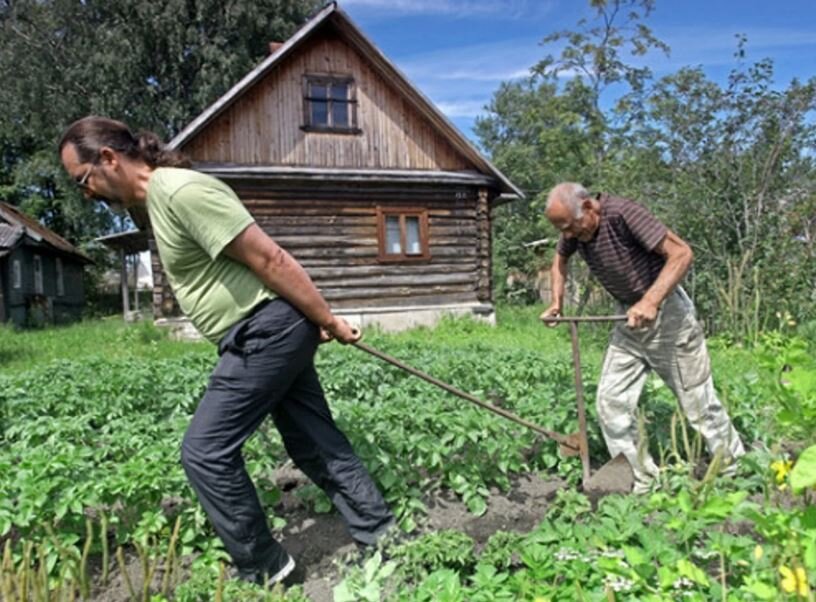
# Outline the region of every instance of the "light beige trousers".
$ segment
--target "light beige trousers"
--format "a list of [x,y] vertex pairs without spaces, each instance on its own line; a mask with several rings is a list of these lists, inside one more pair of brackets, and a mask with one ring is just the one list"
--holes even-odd
[[639,447],[637,419],[637,405],[649,371],[654,370],[674,393],[691,426],[701,434],[712,456],[722,446],[724,460],[731,460],[745,454],[742,442],[714,389],[709,357],[702,328],[696,318],[693,303],[679,286],[663,303],[655,322],[647,328],[631,329],[624,323],[618,324],[613,331],[604,361],[597,394],[597,408],[604,437],[611,457],[623,453],[632,467],[635,477],[635,490],[645,490],[659,471],[645,444]]

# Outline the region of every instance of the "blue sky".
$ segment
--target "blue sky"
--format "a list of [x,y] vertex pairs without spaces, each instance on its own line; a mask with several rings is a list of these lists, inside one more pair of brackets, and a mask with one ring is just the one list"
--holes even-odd
[[[579,18],[591,16],[588,0],[340,0],[339,4],[387,56],[469,137],[473,137],[472,125],[501,82],[527,75],[529,68],[548,53],[557,53],[557,47],[541,47],[540,40],[552,31],[573,29]],[[806,79],[816,75],[816,0],[657,0],[656,9],[646,22],[657,36],[671,47],[670,57],[654,52],[647,61],[657,77],[673,72],[684,65],[701,65],[712,79],[723,82],[734,63],[737,33],[748,36],[747,59],[752,61],[767,57],[774,59],[777,85],[784,86],[794,77]]]

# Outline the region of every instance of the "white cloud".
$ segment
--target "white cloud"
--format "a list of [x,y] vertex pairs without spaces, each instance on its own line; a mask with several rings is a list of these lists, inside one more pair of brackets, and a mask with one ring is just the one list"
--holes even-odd
[[528,76],[529,70],[543,55],[538,38],[520,38],[491,43],[467,45],[419,53],[401,57],[397,61],[398,66],[411,78],[416,80],[461,81],[470,81],[484,86],[484,82],[496,82]]
[[429,97],[444,114],[460,126],[468,129],[473,118],[485,114],[485,108],[501,82],[520,79],[530,75],[530,68],[543,56],[538,37],[509,40],[492,43],[478,44],[418,53],[396,59],[395,63],[416,87]]
[[484,107],[486,103],[486,99],[480,99],[476,100],[461,100],[441,101],[436,103],[436,107],[449,118],[456,118],[467,117],[472,118],[481,115],[485,112]]
[[746,52],[746,60],[750,62],[769,56],[778,58],[787,51],[791,52],[797,48],[816,46],[816,31],[734,25],[727,27],[671,27],[655,28],[654,33],[671,47],[671,53],[669,59],[656,51],[637,62],[648,65],[657,73],[671,72],[683,66],[719,67],[736,65],[734,54],[737,49],[737,34],[743,34],[747,37]]

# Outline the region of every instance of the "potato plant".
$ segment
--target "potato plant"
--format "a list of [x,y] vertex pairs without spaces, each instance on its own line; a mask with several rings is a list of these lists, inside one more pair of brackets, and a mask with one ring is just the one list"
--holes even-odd
[[[752,349],[711,342],[716,384],[738,428],[753,448],[734,480],[704,477],[696,470],[705,460],[701,446],[679,416],[671,393],[657,381],[649,381],[640,404],[655,456],[663,459],[661,491],[646,497],[607,497],[595,505],[578,491],[580,461],[559,456],[555,444],[350,348],[331,345],[321,348],[317,363],[336,417],[409,533],[422,526],[426,500],[440,492],[454,492],[476,518],[485,512],[490,488],[508,491],[515,477],[533,472],[565,479],[566,486],[551,503],[545,520],[529,533],[498,533],[476,548],[464,533],[446,531],[428,534],[390,550],[366,572],[350,573],[341,592],[400,600],[777,600],[811,600],[816,582],[816,452],[811,451],[816,367],[806,341],[771,333]],[[222,566],[226,559],[178,464],[180,442],[216,358],[208,348],[164,351],[162,339],[140,343],[138,336],[127,355],[92,354],[93,344],[45,362],[19,366],[0,375],[0,542],[3,552],[0,579],[4,599],[15,600],[35,588],[82,598],[91,586],[102,588],[123,559],[139,558],[145,583],[132,583],[134,600],[205,600],[215,592],[234,600],[303,600],[302,590],[263,592],[233,585]],[[577,429],[569,347],[563,331],[530,335],[527,320],[494,329],[464,321],[446,321],[436,331],[420,330],[395,337],[369,333],[368,342],[423,370],[554,431],[569,433]],[[246,465],[259,486],[274,529],[286,522],[273,511],[280,496],[273,474],[287,458],[275,429],[267,425],[245,446]],[[592,335],[584,366],[587,398],[592,400],[604,337]],[[607,460],[591,402],[589,408],[591,457],[597,464]],[[303,497],[325,512],[325,498],[306,488]],[[187,558],[184,578],[177,568]]]

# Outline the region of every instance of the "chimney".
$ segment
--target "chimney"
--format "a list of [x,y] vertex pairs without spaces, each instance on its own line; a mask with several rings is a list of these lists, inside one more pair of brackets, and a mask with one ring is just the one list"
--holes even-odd
[[270,54],[274,54],[284,43],[285,42],[276,41],[272,41],[274,42],[269,42],[268,47],[269,45],[269,52]]

